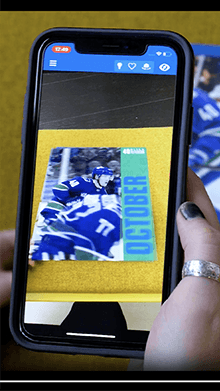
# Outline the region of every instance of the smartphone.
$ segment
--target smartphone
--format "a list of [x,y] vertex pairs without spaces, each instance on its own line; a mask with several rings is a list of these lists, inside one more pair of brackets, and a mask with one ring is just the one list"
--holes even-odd
[[30,54],[28,80],[24,106],[21,167],[10,313],[10,328],[15,341],[30,350],[74,354],[87,354],[118,357],[143,358],[148,334],[161,306],[181,279],[182,253],[175,220],[178,207],[185,200],[187,164],[191,133],[193,70],[193,53],[190,45],[181,35],[166,31],[152,31],[57,28],[42,33],[34,42]]

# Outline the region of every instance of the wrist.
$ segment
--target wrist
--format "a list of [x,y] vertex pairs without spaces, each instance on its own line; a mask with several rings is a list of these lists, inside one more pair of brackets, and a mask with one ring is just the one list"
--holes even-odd
[[190,309],[196,312],[201,311],[206,312],[208,316],[212,316],[219,309],[220,291],[220,283],[211,279],[206,278],[202,277],[191,276],[187,276],[182,279],[172,294],[174,301],[185,308],[187,312],[190,306]]

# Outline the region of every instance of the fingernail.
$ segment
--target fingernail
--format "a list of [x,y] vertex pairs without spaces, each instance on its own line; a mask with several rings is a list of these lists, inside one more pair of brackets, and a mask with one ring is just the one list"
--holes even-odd
[[204,214],[202,212],[198,206],[192,202],[184,202],[180,207],[180,211],[183,217],[187,220],[191,220],[199,217],[201,218],[205,218]]

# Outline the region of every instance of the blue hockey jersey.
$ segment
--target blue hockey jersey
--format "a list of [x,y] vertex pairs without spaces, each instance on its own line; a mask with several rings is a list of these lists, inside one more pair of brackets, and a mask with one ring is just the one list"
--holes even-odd
[[75,197],[79,197],[81,196],[83,197],[88,194],[107,194],[104,188],[103,187],[100,189],[96,187],[92,179],[86,179],[82,177],[76,177],[71,180],[68,180],[56,185],[53,189],[53,192],[56,197],[61,201],[66,204],[67,202],[71,200]]
[[60,213],[58,217],[62,222],[90,240],[91,240],[95,247],[95,251],[106,256],[107,256],[110,249],[114,242],[120,241],[120,230],[121,210],[120,205],[115,195],[87,195],[81,202],[77,203],[68,209]]
[[200,89],[195,88],[193,92],[193,111],[194,109],[193,118],[193,133],[197,136],[207,129],[218,127],[220,126],[220,109],[214,100],[204,91]]
[[213,158],[220,149],[220,110],[215,101],[211,98],[210,98],[206,92],[200,89],[196,88],[193,93],[193,108],[194,108],[192,129],[193,133],[192,138],[192,145],[189,152],[189,166],[203,165]]
[[52,189],[54,196],[52,199],[47,205],[41,212],[41,213],[48,222],[56,219],[58,214],[67,204],[72,202],[77,199],[77,200],[81,200],[88,194],[107,194],[103,187],[100,189],[95,186],[92,179],[87,179],[80,177],[76,177],[71,180],[68,180],[58,184]]
[[[58,218],[47,228],[37,251],[33,254],[32,259],[37,260],[43,260],[54,259],[59,260],[59,254],[70,254],[74,254],[76,249],[93,254],[101,254],[108,258],[109,251],[113,244],[120,240],[121,214],[120,196],[107,195],[87,195],[83,200],[65,208],[58,216]],[[43,259],[46,255],[47,259]]]

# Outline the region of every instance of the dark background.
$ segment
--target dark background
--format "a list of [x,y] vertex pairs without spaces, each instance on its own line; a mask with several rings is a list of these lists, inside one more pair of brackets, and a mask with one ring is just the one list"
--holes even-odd
[[104,73],[64,72],[45,72],[43,76],[43,81],[41,107],[39,129],[78,129],[107,128],[117,128],[157,127],[172,126],[175,81],[175,76],[165,75],[160,75]]

